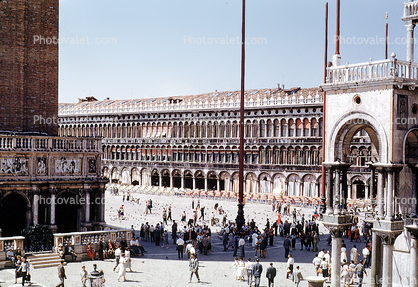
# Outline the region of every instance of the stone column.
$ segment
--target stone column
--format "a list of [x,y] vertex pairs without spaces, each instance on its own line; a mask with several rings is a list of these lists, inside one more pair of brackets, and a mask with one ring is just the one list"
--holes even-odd
[[85,222],[88,223],[90,222],[90,189],[89,187],[85,188],[87,187],[84,188],[85,194]]
[[352,199],[352,185],[350,184],[347,186],[348,198]]
[[220,180],[221,179],[217,178],[217,190],[219,193],[220,189]]
[[336,215],[341,214],[340,205],[341,201],[340,194],[340,170],[337,166],[336,168],[335,175],[335,181],[334,192],[335,196],[334,205],[334,214]]
[[159,179],[159,186],[162,187],[162,174],[160,174]]
[[369,187],[366,183],[365,188],[365,199],[368,200],[369,196]]
[[377,233],[373,232],[372,235],[372,249],[371,268],[371,272],[370,276],[371,280],[371,287],[377,287],[381,284],[379,284],[381,277],[381,264],[382,252],[381,248],[382,248],[381,240]]
[[184,186],[184,174],[181,178],[181,187],[183,190]]
[[406,22],[407,34],[407,55],[406,60],[412,62],[414,62],[414,32],[415,24],[412,23],[412,21],[408,21]]
[[[341,238],[343,234],[344,229],[346,228],[346,224],[332,223],[327,223],[324,218],[324,225],[329,231],[332,237],[332,246],[331,271],[332,269],[331,276],[331,287],[340,287],[340,282],[341,274],[340,276],[341,262]],[[327,217],[329,219],[334,218],[333,221],[338,217],[334,215],[327,215],[323,217]],[[334,272],[335,269],[338,272]]]
[[332,166],[328,166],[327,169],[327,181],[326,190],[327,202],[327,206],[326,213],[329,214],[333,214],[333,168]]
[[[403,231],[403,221],[394,222],[393,220],[390,225],[383,221],[380,225],[385,229],[373,229],[373,233],[380,237],[383,246],[382,250],[383,256],[381,256],[383,262],[382,269],[382,278],[381,276],[382,287],[392,287],[393,259],[393,246],[396,239]],[[373,267],[373,261],[372,264]]]
[[39,193],[36,185],[32,185],[33,201],[33,205],[32,203],[33,209],[33,226],[34,226],[38,225],[39,213]]
[[369,190],[370,194],[370,199],[373,210],[374,211],[375,204],[374,195],[375,185],[374,181],[375,177],[375,168],[371,165],[369,165],[371,169],[371,173],[370,186]]
[[394,211],[393,204],[394,206],[394,198],[393,179],[393,169],[389,167],[385,170],[387,170],[387,188],[386,195],[387,193],[386,202],[386,213],[385,220],[386,220],[390,221],[393,217]]
[[204,189],[206,193],[208,190],[208,186],[206,185],[208,185],[207,181],[207,177],[205,177],[204,184]]
[[378,212],[378,216],[380,219],[384,219],[384,174],[384,168],[380,167],[376,168],[378,172],[377,195],[377,202]]
[[[173,176],[174,175],[170,174],[170,188],[173,188]],[[194,178],[193,180],[193,185],[194,183]]]
[[383,267],[384,265],[382,276],[382,286],[385,287],[391,287],[392,285],[392,279],[393,259],[393,244],[389,244],[385,242],[383,244]]
[[408,286],[413,287],[418,287],[418,264],[417,260],[418,242],[418,226],[406,226],[407,230],[410,232],[411,236],[410,258],[410,265],[411,263],[410,270],[410,281]]
[[194,175],[192,178],[193,190],[197,189],[196,188],[196,179]]
[[51,199],[50,212],[51,210],[50,217],[50,224],[54,226],[55,224],[55,211],[56,195],[56,191],[55,187],[52,186],[54,185],[50,185],[49,189],[50,191]]
[[342,204],[342,212],[343,214],[347,213],[347,206],[348,190],[347,181],[348,181],[347,177],[347,173],[350,166],[350,164],[342,164],[341,169],[340,167],[342,174]]
[[[412,172],[412,198],[418,198],[417,195],[417,175],[418,169],[417,165],[413,165],[415,166],[408,166],[411,168]],[[416,201],[412,201],[411,208],[412,208],[411,212],[411,216],[417,216],[417,205]]]

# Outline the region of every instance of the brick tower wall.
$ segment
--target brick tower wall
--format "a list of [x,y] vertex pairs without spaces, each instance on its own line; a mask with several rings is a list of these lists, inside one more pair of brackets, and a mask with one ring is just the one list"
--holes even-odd
[[[0,131],[31,132],[40,132],[58,136],[58,43],[59,9],[58,0],[0,0]],[[55,44],[50,42],[56,38]]]

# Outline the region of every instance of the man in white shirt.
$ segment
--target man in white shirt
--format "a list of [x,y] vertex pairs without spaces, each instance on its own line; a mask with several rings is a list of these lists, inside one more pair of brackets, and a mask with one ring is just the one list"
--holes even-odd
[[241,257],[245,257],[245,241],[243,237],[241,236],[238,243],[238,246],[241,252]]
[[130,241],[130,248],[136,253],[134,254],[139,256],[140,253],[138,245],[139,245],[139,242],[136,241],[134,237],[132,237],[132,239]]
[[115,253],[116,264],[113,270],[114,272],[119,264],[120,257],[122,252],[121,251],[120,245],[116,250]]
[[13,249],[9,249],[6,254],[7,258],[7,260],[12,260],[14,258],[14,254],[12,250]]
[[325,249],[323,249],[318,253],[318,257],[321,259],[324,257],[325,253]]
[[330,266],[331,266],[331,258],[330,251],[327,251],[327,252],[324,256],[325,259]]
[[293,270],[294,260],[291,255],[290,253],[288,256],[287,267],[287,269],[291,270],[290,271],[290,273],[287,273],[286,278],[287,280],[290,275],[290,278],[294,277],[293,276]]
[[187,252],[189,260],[192,253],[193,254],[195,255],[196,253],[195,248],[193,246],[191,241],[189,240],[185,251]]
[[364,267],[364,268],[368,268],[367,261],[368,257],[370,254],[370,252],[368,248],[367,249],[367,245],[362,251],[363,257],[363,262],[365,262]]
[[247,262],[245,263],[245,267],[247,275],[247,282],[250,287],[252,285],[253,273],[253,263],[251,262],[251,258],[248,258]]
[[318,254],[316,254],[316,256],[313,260],[313,262],[312,262],[315,267],[317,272],[318,272],[318,270],[322,261]]
[[178,255],[178,259],[183,259],[183,254],[184,244],[184,240],[179,236],[176,242],[177,246]]

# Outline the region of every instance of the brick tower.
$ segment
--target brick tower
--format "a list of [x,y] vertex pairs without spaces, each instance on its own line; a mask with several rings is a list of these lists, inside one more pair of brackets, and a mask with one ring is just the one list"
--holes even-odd
[[58,109],[58,44],[51,43],[50,39],[58,39],[59,13],[58,6],[58,0],[15,0],[11,1],[0,1],[0,132],[5,131],[39,133],[45,133],[49,135],[58,135],[57,117]]

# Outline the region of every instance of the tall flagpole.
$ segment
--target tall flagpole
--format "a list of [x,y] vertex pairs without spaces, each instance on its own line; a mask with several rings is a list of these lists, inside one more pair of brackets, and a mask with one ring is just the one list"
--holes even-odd
[[[327,72],[328,58],[327,53],[328,55],[328,3],[327,1],[325,8],[325,39],[324,72],[324,83],[326,83]],[[321,206],[320,210],[321,214],[325,214],[326,210],[325,183],[326,182],[325,177],[326,177],[325,172],[325,166],[322,164],[321,188]],[[322,163],[325,161],[325,121],[326,97],[326,93],[324,90],[323,95],[323,122],[322,145]]]
[[386,13],[386,26],[385,41],[385,59],[388,59],[388,13]]
[[243,0],[242,5],[242,26],[241,59],[241,86],[240,109],[240,138],[239,161],[239,183],[238,206],[238,213],[236,219],[237,230],[240,231],[245,222],[244,215],[244,206],[243,202],[244,190],[244,154],[244,106],[245,102],[244,95],[244,88],[245,66],[245,0]]

